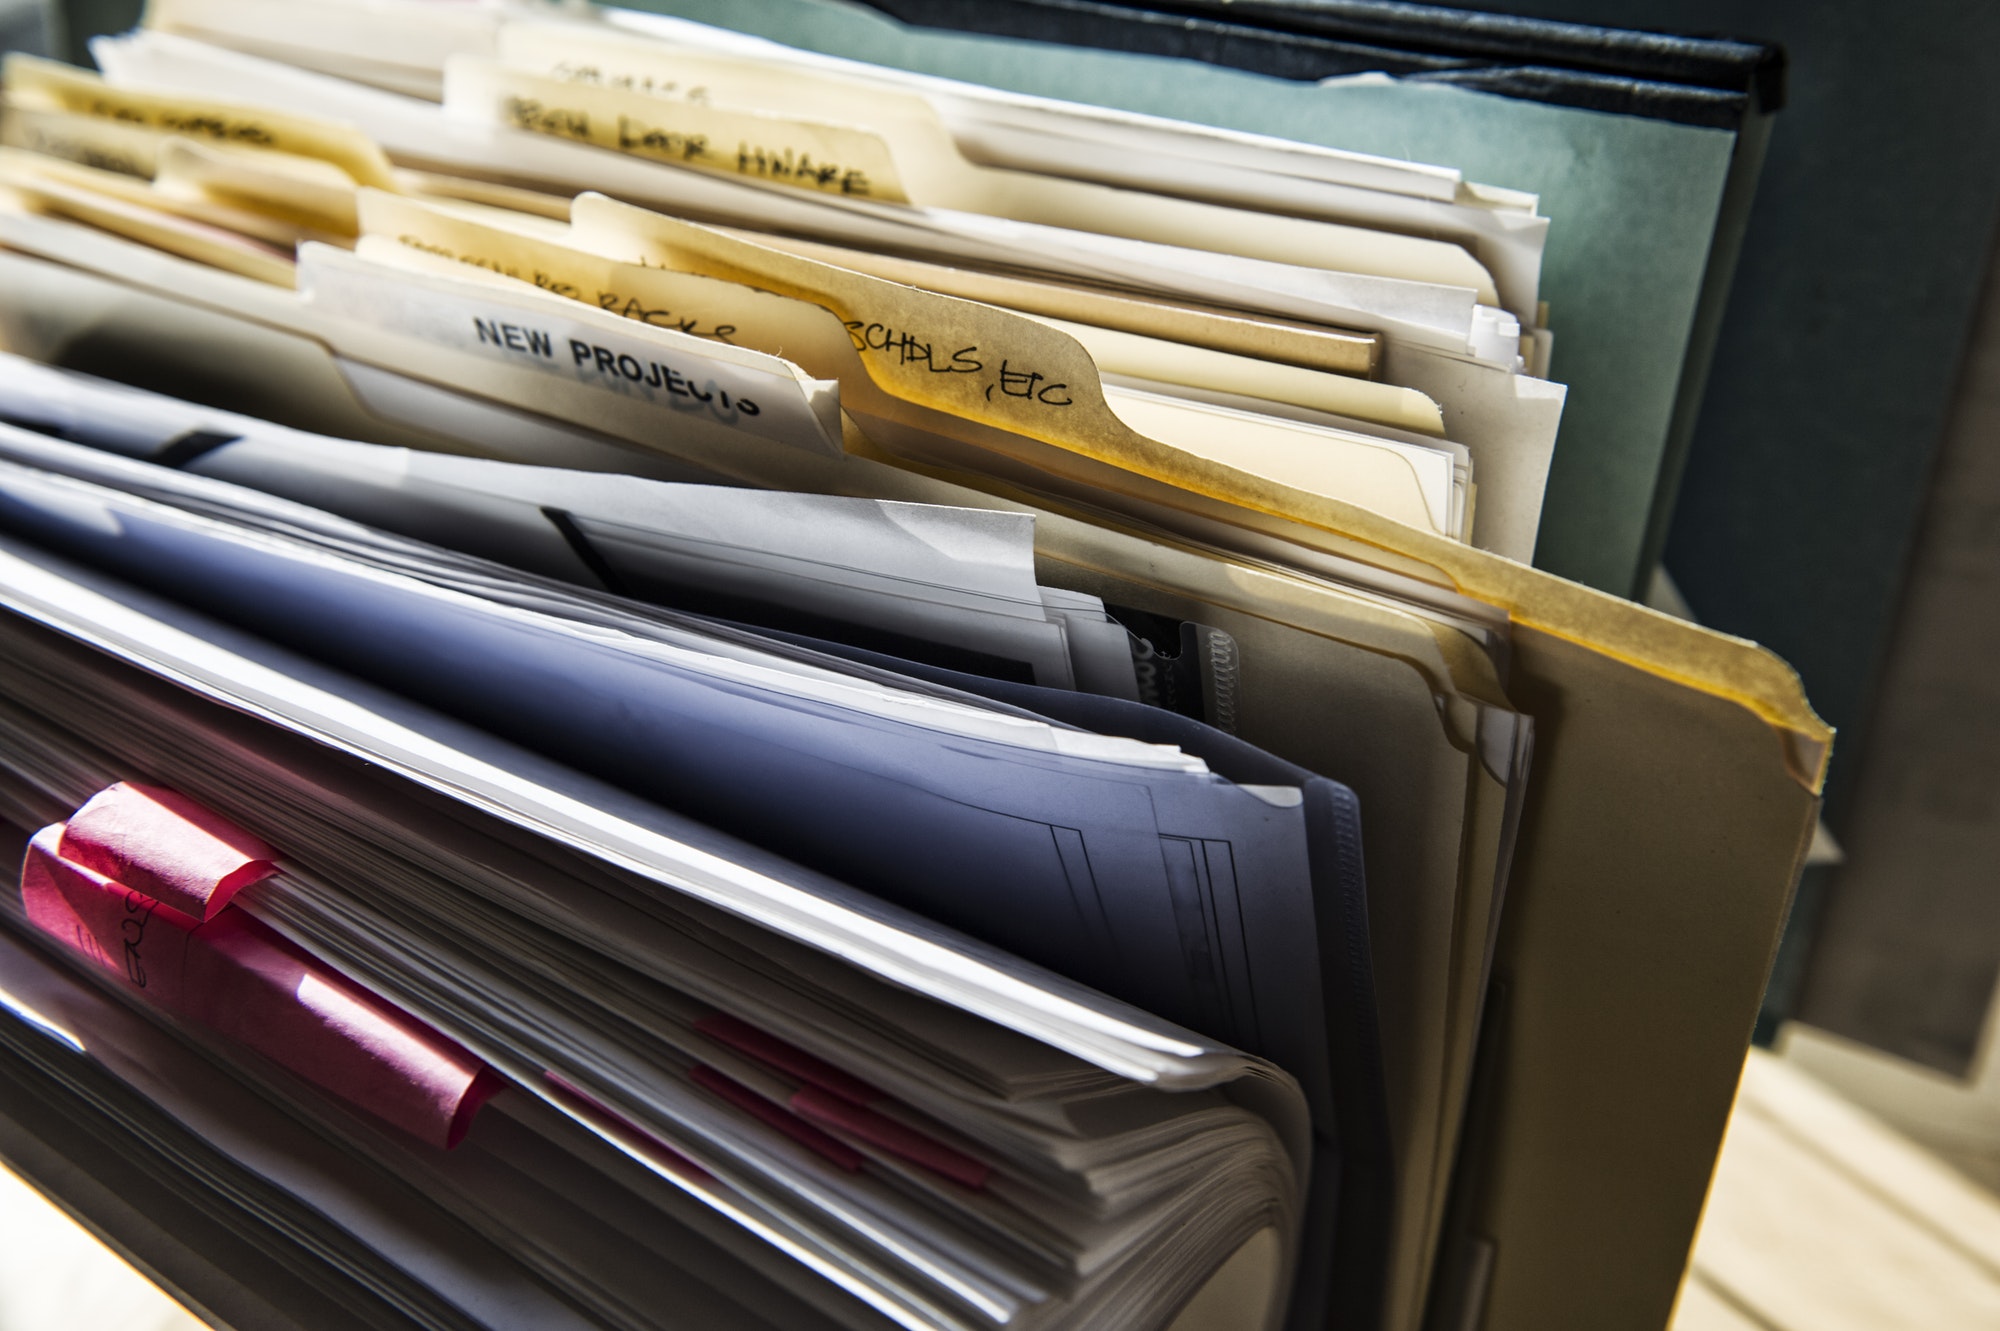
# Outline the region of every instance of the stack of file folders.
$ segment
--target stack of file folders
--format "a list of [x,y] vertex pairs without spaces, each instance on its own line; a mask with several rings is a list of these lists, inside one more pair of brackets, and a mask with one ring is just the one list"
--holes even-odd
[[[0,177],[0,821],[23,865],[19,896],[0,893],[0,1150],[213,1319],[240,1325],[916,1328],[1529,1326],[1567,1292],[1597,1325],[1644,1325],[1669,1307],[1786,897],[1810,833],[1830,735],[1770,655],[1530,568],[1563,401],[1537,281],[1548,222],[1532,196],[1421,166],[867,67],[680,20],[568,7],[377,0],[157,0],[142,30],[96,44],[101,72],[9,59]],[[1551,1269],[1583,1252],[1606,1268],[1559,1293]]]

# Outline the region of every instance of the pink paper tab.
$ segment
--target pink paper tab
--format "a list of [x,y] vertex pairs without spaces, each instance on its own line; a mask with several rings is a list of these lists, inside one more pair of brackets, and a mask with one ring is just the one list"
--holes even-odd
[[889,1117],[809,1086],[794,1093],[787,1102],[800,1116],[831,1127],[973,1190],[982,1189],[992,1174],[991,1167]]
[[861,1153],[784,1108],[712,1068],[697,1064],[690,1069],[690,1076],[699,1085],[808,1148],[847,1172],[858,1172],[867,1160]]
[[30,841],[22,866],[21,893],[26,917],[38,928],[112,972],[162,1006],[180,1008],[194,921],[161,907],[154,900],[62,858],[58,851],[65,825],[59,823],[42,828]]
[[433,1145],[448,1148],[461,1141],[475,1111],[497,1087],[480,1062],[453,1043],[322,966],[260,922],[237,911],[227,911],[195,930],[184,1003],[185,1014],[241,1041],[302,1076]]
[[62,858],[141,893],[197,922],[212,918],[239,889],[272,873],[275,852],[265,843],[190,799],[159,787],[121,781],[94,795],[69,821],[58,851]]
[[699,1019],[693,1024],[696,1031],[793,1078],[855,1104],[864,1106],[888,1098],[878,1089],[834,1066],[729,1014],[717,1012]]
[[22,902],[32,924],[110,971],[154,1003],[247,1045],[308,1080],[436,1146],[451,1147],[461,1140],[478,1108],[502,1084],[475,1057],[332,971],[261,923],[239,911],[227,911],[197,926],[139,892],[61,857],[63,824],[43,828],[30,842],[22,872]]

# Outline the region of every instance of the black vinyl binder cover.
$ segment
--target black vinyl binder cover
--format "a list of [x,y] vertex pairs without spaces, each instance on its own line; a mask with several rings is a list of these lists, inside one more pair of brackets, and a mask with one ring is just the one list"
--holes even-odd
[[1783,104],[1785,57],[1780,47],[1729,40],[1683,37],[1376,0],[1174,0],[1145,6],[1112,0],[868,0],[876,9],[913,25],[1189,59],[1302,82],[1368,72],[1456,85],[1528,100],[1733,130],[1750,114],[1776,111]]

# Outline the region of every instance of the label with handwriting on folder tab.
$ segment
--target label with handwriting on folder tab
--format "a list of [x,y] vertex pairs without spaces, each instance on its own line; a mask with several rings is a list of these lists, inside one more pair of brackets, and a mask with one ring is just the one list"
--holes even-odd
[[[363,257],[384,257],[387,241],[412,252],[502,275],[623,317],[784,356],[818,378],[840,381],[843,401],[853,410],[905,418],[910,405],[934,406],[916,393],[897,393],[877,367],[920,381],[947,379],[994,415],[1065,411],[1076,402],[1074,383],[1097,381],[1094,367],[1086,377],[1051,372],[1052,359],[1016,339],[1003,336],[939,336],[928,321],[841,318],[823,303],[761,288],[766,284],[615,259],[545,237],[474,220],[425,203],[377,191],[362,192]],[[1014,324],[1038,331],[1041,326],[1016,320]]]
[[372,262],[362,257],[317,244],[301,249],[300,289],[311,307],[436,347],[500,363],[510,371],[569,383],[658,412],[660,430],[673,430],[676,422],[707,423],[834,456],[842,454],[837,397],[830,387],[805,377],[788,362],[662,328],[625,329],[625,321],[585,308],[571,314],[564,303],[536,290],[510,291],[511,284],[437,257],[432,259],[465,275],[410,271]]
[[870,377],[885,391],[907,402],[1036,438],[1065,440],[1111,433],[1132,436],[1105,404],[1098,368],[1083,345],[1057,329],[1006,310],[877,279],[592,194],[584,194],[572,204],[572,231],[578,246],[630,262],[665,265],[773,291],[828,309],[839,319]]
[[725,109],[609,84],[559,81],[462,57],[447,64],[445,97],[447,108],[517,129],[559,137],[675,165],[729,174],[829,195],[894,202],[908,201],[889,147],[878,135],[846,126]]
[[0,121],[0,144],[102,170],[139,178],[151,178],[156,172],[160,148],[167,135],[131,125],[60,111],[37,109],[10,103]]
[[407,263],[408,252],[504,276],[624,319],[719,343],[782,356],[818,379],[841,381],[844,392],[867,392],[873,388],[860,369],[851,333],[825,308],[738,283],[666,268],[625,263],[583,251],[543,236],[495,225],[417,201],[379,191],[363,191],[360,210],[364,257]]
[[271,109],[114,87],[96,75],[55,62],[15,54],[6,56],[4,82],[9,102],[228,146],[279,151],[328,162],[346,172],[358,184],[387,188],[392,182],[391,165],[379,146],[352,127]]

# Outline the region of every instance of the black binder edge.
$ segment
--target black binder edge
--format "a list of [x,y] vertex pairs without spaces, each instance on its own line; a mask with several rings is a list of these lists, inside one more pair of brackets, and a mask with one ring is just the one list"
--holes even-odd
[[[1510,98],[1734,131],[1754,112],[1768,112],[1783,101],[1783,48],[1676,38],[1535,21],[1544,30],[1574,30],[1565,42],[1520,39],[1504,61],[1480,50],[1481,42],[1388,44],[1366,27],[1343,28],[1331,22],[1332,5],[1226,5],[1218,0],[1180,0],[1144,7],[1119,0],[864,0],[871,8],[913,27],[1190,60],[1303,83],[1363,73],[1444,82]],[[1403,5],[1439,15],[1426,32],[1454,34],[1461,19],[1501,17]],[[1655,76],[1684,65],[1700,77],[1689,81]],[[1716,59],[1695,59],[1690,49],[1720,47]],[[1293,16],[1309,8],[1313,22],[1300,22]],[[1651,52],[1651,39],[1664,43],[1663,51]]]
[[[1539,65],[1753,95],[1757,109],[1769,112],[1783,108],[1788,60],[1781,46],[1725,37],[1683,35],[1386,0],[1152,0],[1152,7],[1287,31],[1456,56],[1503,65]],[[1107,0],[1126,6],[1135,0]]]

